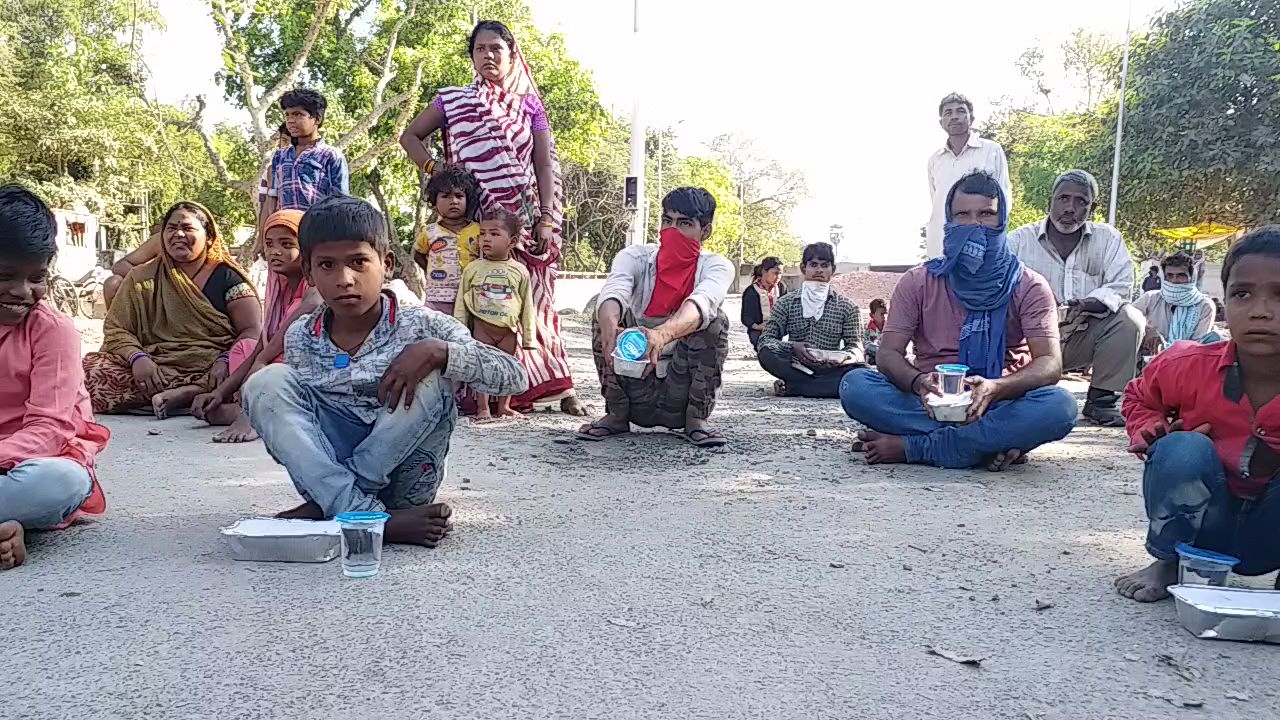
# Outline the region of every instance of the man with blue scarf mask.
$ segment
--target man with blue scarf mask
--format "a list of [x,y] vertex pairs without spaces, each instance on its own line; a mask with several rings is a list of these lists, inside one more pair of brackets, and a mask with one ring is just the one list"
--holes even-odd
[[[1005,234],[1008,216],[1007,200],[999,183],[992,175],[978,171],[961,178],[948,192],[943,256],[906,272],[896,287],[877,358],[878,370],[854,369],[841,382],[841,402],[847,414],[871,429],[860,434],[868,463],[919,463],[957,469],[983,466],[999,471],[1020,460],[1033,448],[1065,437],[1075,425],[1078,408],[1073,395],[1056,386],[1062,371],[1055,298],[1045,279],[1024,267],[1009,250]],[[941,394],[933,369],[946,364],[968,365],[967,385],[971,395],[965,423],[946,423],[935,420],[928,399]],[[908,342],[915,346],[914,363],[906,358]]]
[[1160,288],[1145,293],[1134,302],[1134,307],[1146,317],[1146,331],[1142,344],[1142,355],[1155,356],[1165,347],[1181,340],[1209,344],[1222,339],[1213,329],[1216,310],[1212,298],[1199,290],[1193,280],[1195,260],[1185,252],[1177,252],[1163,259],[1161,263],[1163,282]]

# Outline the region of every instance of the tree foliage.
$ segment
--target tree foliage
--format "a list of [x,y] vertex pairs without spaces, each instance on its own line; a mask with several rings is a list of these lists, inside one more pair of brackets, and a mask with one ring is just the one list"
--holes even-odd
[[[1212,222],[1248,227],[1277,220],[1277,204],[1280,200],[1280,132],[1280,7],[1270,0],[1193,0],[1156,19],[1149,33],[1133,37],[1116,222],[1138,258],[1155,257],[1173,248],[1170,242],[1152,233],[1154,229]],[[1077,166],[1093,172],[1103,185],[1100,209],[1108,202],[1119,102],[1119,51],[1107,48],[1104,41],[1079,31],[1066,47],[1067,69],[1093,100],[1074,113],[1041,114],[1029,109],[1009,110],[995,117],[984,130],[1007,148],[1013,189],[1012,211],[1016,222],[1043,216],[1053,178],[1062,171]]]

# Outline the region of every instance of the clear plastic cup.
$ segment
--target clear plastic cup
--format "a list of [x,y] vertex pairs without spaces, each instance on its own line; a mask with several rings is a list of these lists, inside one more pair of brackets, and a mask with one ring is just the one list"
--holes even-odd
[[390,518],[389,514],[382,512],[349,512],[337,515],[335,519],[339,524],[341,532],[341,564],[343,575],[349,578],[363,578],[375,576],[380,568],[381,555],[386,521]]
[[962,395],[965,391],[964,379],[969,371],[969,366],[957,364],[938,365],[934,372],[939,386],[943,395],[947,397],[956,397]]
[[1179,583],[1186,585],[1203,585],[1219,587],[1225,587],[1233,569],[1240,561],[1235,557],[1193,547],[1185,543],[1181,543],[1175,548],[1180,558],[1179,569]]

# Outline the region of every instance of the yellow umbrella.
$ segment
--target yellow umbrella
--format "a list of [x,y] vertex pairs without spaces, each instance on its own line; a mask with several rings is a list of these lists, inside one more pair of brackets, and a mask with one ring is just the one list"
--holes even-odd
[[1239,228],[1208,222],[1194,226],[1153,230],[1157,235],[1180,242],[1183,246],[1189,249],[1202,249],[1210,247],[1224,240],[1235,238],[1241,231]]

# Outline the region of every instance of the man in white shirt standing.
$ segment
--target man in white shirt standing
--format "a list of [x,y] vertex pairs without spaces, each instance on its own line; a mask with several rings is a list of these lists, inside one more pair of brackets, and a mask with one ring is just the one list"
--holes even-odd
[[[663,199],[660,244],[626,247],[615,257],[609,277],[599,295],[593,326],[593,352],[606,406],[606,415],[578,430],[578,439],[597,441],[629,432],[631,425],[683,429],[686,440],[698,447],[717,447],[726,444],[726,438],[708,424],[714,409],[729,345],[729,321],[721,306],[733,281],[734,266],[724,258],[701,248],[711,234],[716,205],[714,197],[703,188],[684,187],[674,190]],[[615,374],[613,354],[618,336],[629,328],[643,331],[647,344],[643,377],[636,378]]]
[[1058,177],[1052,190],[1048,218],[1024,226],[1009,234],[1009,247],[1024,265],[1047,279],[1058,301],[1064,370],[1081,369],[1092,366],[1092,378],[1083,415],[1099,425],[1121,428],[1125,422],[1119,411],[1119,401],[1126,384],[1135,377],[1139,347],[1146,329],[1143,314],[1129,303],[1134,283],[1134,263],[1120,233],[1109,224],[1091,222],[1099,193],[1097,180],[1085,170],[1072,170]]
[[963,95],[951,92],[939,103],[939,124],[947,134],[947,141],[943,148],[933,153],[928,160],[928,178],[933,210],[926,231],[926,248],[929,259],[942,254],[947,194],[957,181],[975,171],[985,171],[996,178],[1007,198],[1012,198],[1007,161],[1002,147],[996,142],[981,138],[973,128],[973,103]]

